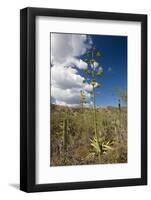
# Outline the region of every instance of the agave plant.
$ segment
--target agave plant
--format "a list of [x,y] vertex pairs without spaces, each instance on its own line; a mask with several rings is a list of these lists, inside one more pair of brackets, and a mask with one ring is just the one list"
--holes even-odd
[[[94,130],[94,137],[95,138],[91,139],[90,138],[91,146],[93,146],[94,151],[99,157],[100,160],[100,155],[110,149],[111,151],[111,146],[110,148],[111,143],[110,141],[106,142],[102,140],[104,139],[100,137],[97,128],[96,103],[96,91],[100,86],[101,88],[100,77],[104,76],[103,75],[103,69],[99,64],[98,60],[101,56],[101,55],[100,51],[97,51],[95,47],[95,46],[91,48],[90,51],[85,54],[84,58],[84,62],[88,63],[87,64],[87,68],[84,69],[85,77],[83,81],[84,84],[87,83],[90,85],[91,85],[92,89],[90,92],[91,95],[93,100],[93,112]],[[111,71],[111,68],[110,69]],[[94,157],[94,154],[93,155]]]
[[102,154],[104,154],[108,152],[106,151],[113,150],[112,144],[113,146],[114,142],[110,140],[109,141],[105,141],[105,138],[104,137],[100,137],[98,140],[95,136],[93,139],[90,139],[91,145],[93,147],[93,151],[90,153],[93,153],[93,157],[94,155],[98,155],[99,157],[99,161],[100,159]]

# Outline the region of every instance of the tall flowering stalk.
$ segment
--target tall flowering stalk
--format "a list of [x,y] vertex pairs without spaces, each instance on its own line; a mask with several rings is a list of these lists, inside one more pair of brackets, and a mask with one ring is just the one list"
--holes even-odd
[[96,108],[96,90],[99,86],[100,87],[99,81],[99,77],[103,75],[103,68],[100,66],[99,65],[98,60],[101,55],[102,54],[98,51],[97,51],[95,47],[91,47],[93,48],[88,52],[86,53],[84,57],[84,61],[88,64],[88,67],[84,69],[84,73],[86,74],[85,80],[84,78],[83,83],[87,83],[90,84],[92,89],[91,89],[90,93],[93,98],[93,111],[94,129],[95,137],[96,137],[98,142],[99,138],[99,137],[97,129],[97,125]]
[[86,95],[85,95],[83,90],[81,90],[80,93],[80,101],[82,112],[83,110],[84,105],[86,102]]

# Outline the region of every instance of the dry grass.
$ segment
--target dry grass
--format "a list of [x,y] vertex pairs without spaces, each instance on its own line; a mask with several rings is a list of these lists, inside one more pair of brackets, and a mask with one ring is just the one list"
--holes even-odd
[[126,163],[127,161],[127,108],[122,108],[120,113],[118,108],[103,108],[97,109],[97,130],[101,141],[99,145],[103,147],[103,144],[109,144],[109,148],[99,153],[94,149],[90,140],[94,140],[94,132],[93,113],[92,109],[88,109],[84,108],[83,110],[79,108],[75,109],[59,106],[51,105],[51,135],[50,139],[51,141],[51,146],[50,150],[51,154],[50,156],[51,162],[51,166],[77,165],[87,164],[91,164]]

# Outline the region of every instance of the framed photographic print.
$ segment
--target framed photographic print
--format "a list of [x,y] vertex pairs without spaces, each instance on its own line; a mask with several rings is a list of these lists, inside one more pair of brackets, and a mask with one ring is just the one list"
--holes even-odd
[[20,128],[20,189],[27,192],[33,192],[78,189],[82,189],[139,185],[147,185],[147,16],[142,14],[129,14],[55,9],[39,8],[26,8],[21,10],[20,15]]

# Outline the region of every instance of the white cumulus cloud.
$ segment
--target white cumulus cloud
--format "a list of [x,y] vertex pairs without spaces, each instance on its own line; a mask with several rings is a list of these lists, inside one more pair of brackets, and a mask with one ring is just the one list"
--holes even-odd
[[[86,35],[74,34],[51,33],[51,96],[53,100],[56,104],[72,106],[76,106],[79,105],[80,101],[80,90],[82,89],[83,85],[83,81],[84,77],[83,77],[79,74],[78,73],[78,69],[82,69],[87,68],[87,63],[80,59],[80,56],[84,54],[91,46],[92,45],[92,41],[90,37]],[[90,98],[90,96],[88,92],[90,90],[90,86],[87,84],[84,86],[85,92],[88,101]]]

